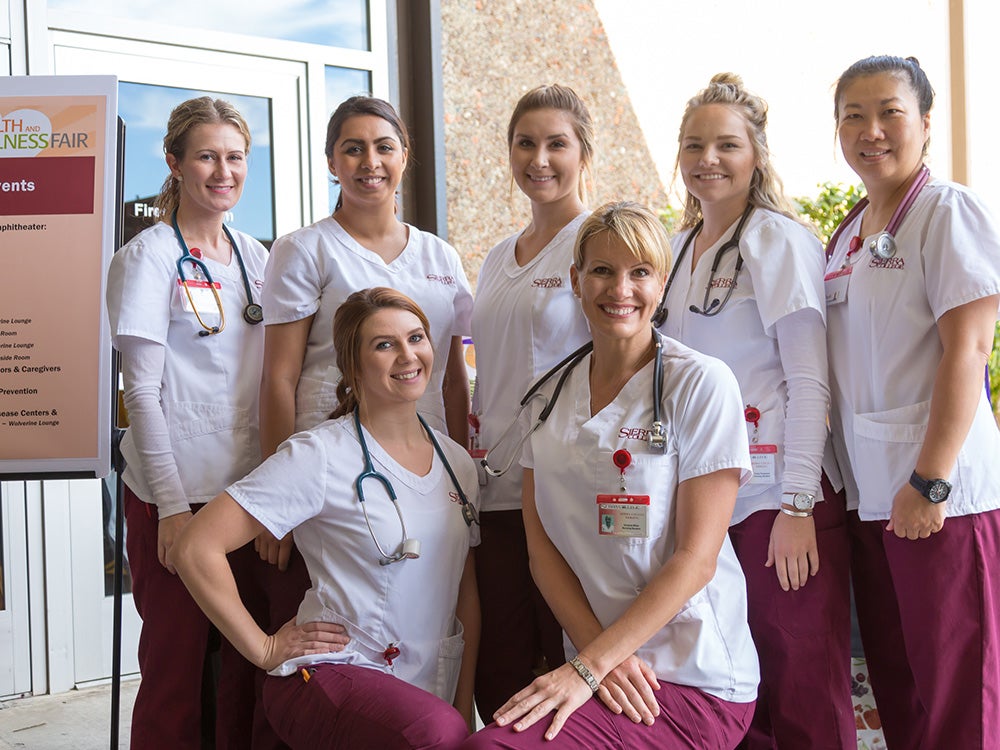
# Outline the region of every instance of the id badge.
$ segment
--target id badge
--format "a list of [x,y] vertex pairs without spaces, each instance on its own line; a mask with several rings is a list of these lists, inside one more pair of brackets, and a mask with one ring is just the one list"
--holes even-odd
[[826,301],[826,305],[829,306],[843,303],[847,300],[848,288],[853,266],[847,266],[829,274],[824,277],[824,281]]
[[774,484],[776,480],[776,469],[777,445],[771,444],[750,444],[751,467],[754,475],[748,484]]
[[[197,311],[199,315],[219,315],[219,306],[213,293],[212,286],[221,293],[221,282],[210,283],[204,280],[187,280],[187,286],[191,296],[185,291],[184,284],[178,279],[178,291],[183,310],[190,313]],[[192,308],[191,301],[195,302]]]
[[597,494],[598,518],[598,535],[607,536],[625,538],[648,538],[648,520],[650,500],[649,495],[621,494]]

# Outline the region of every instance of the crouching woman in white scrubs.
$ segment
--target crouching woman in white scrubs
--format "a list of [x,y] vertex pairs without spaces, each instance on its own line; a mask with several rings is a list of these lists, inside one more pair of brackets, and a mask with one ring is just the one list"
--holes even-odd
[[[462,748],[733,748],[744,735],[753,713],[758,677],[757,659],[747,624],[745,582],[727,533],[739,486],[750,478],[749,453],[739,387],[726,365],[656,333],[651,326],[670,265],[670,249],[664,230],[653,213],[634,203],[610,203],[596,210],[582,225],[575,244],[571,281],[591,328],[594,349],[573,368],[556,398],[554,382],[542,390],[555,407],[525,445],[523,509],[533,576],[565,632],[568,663],[539,678],[511,698],[494,716],[496,722],[468,740]],[[544,405],[539,398],[530,412],[534,424]],[[664,439],[661,452],[649,440],[651,431]]]
[[840,225],[829,246],[826,278],[832,434],[847,493],[852,549],[852,575],[860,629],[883,729],[889,748],[995,748],[1000,727],[1000,436],[984,388],[984,369],[990,353],[1000,297],[1000,232],[983,201],[962,186],[932,178],[924,163],[929,137],[933,89],[916,59],[880,56],[857,61],[840,76],[835,95],[835,118],[844,158],[865,184],[867,199]]
[[[352,294],[334,316],[334,340],[341,377],[337,395],[339,404],[330,421],[290,437],[258,469],[207,504],[176,543],[172,560],[197,601],[216,625],[248,659],[271,672],[264,685],[264,708],[278,735],[293,748],[452,748],[467,735],[472,713],[472,692],[479,619],[471,546],[478,543],[478,528],[474,521],[478,484],[474,466],[465,450],[420,420],[415,409],[434,368],[428,319],[414,302],[395,290],[376,288]],[[259,629],[239,599],[225,555],[266,529],[280,539],[292,529],[312,582],[296,617],[270,636]]]

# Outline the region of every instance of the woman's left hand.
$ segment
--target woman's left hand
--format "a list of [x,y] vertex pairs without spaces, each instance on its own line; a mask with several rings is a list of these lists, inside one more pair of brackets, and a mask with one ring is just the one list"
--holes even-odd
[[797,590],[805,585],[811,575],[815,576],[819,569],[819,558],[814,521],[812,517],[806,518],[795,518],[779,511],[774,521],[770,537],[766,567],[774,567],[781,587],[784,591]]
[[556,714],[545,734],[545,739],[550,740],[556,736],[571,714],[593,696],[591,689],[572,666],[567,663],[552,671],[535,679],[531,684],[508,700],[493,716],[498,725],[505,726],[514,722],[513,727],[515,731],[524,731],[554,710]]
[[890,518],[885,531],[895,533],[897,537],[913,540],[926,538],[942,529],[946,518],[946,502],[932,503],[908,483],[899,490],[894,498]]
[[608,708],[616,714],[624,714],[635,723],[653,724],[660,712],[660,708],[653,691],[658,690],[660,686],[651,667],[639,657],[632,655],[605,676],[597,695]]

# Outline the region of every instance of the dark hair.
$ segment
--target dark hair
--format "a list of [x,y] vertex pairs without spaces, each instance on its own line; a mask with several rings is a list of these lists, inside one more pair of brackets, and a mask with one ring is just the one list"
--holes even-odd
[[[203,96],[182,102],[173,109],[168,120],[167,131],[163,139],[163,149],[165,154],[171,154],[179,161],[183,159],[187,143],[187,136],[194,127],[204,124],[230,124],[237,128],[246,140],[245,154],[249,154],[251,141],[249,128],[244,118],[232,104],[224,100]],[[169,222],[179,204],[180,190],[180,181],[170,173],[166,179],[154,203],[159,221]]]
[[[713,75],[708,86],[699,92],[687,102],[678,135],[678,143],[682,142],[687,122],[694,111],[701,106],[712,104],[726,105],[740,114],[744,119],[756,161],[751,181],[748,202],[753,206],[770,210],[798,221],[796,214],[784,194],[783,185],[772,164],[766,134],[768,106],[765,100],[746,89],[740,76],[734,73],[724,72]],[[680,229],[686,229],[695,226],[702,217],[700,200],[688,190]],[[679,151],[675,166],[675,178],[681,156]]]
[[[395,130],[404,152],[408,152],[410,148],[410,140],[406,126],[392,105],[387,101],[371,96],[360,95],[351,97],[341,102],[332,114],[328,123],[325,147],[325,154],[329,160],[333,157],[335,145],[340,136],[343,125],[350,117],[368,115],[378,117],[390,123]],[[342,197],[338,197],[335,211],[342,206]]]
[[398,291],[384,287],[376,287],[352,293],[336,311],[333,324],[333,342],[336,353],[336,364],[341,373],[341,378],[337,385],[336,394],[338,404],[330,416],[332,420],[353,411],[363,398],[362,375],[360,369],[361,329],[365,321],[382,309],[396,309],[408,311],[419,319],[430,342],[431,338],[430,324],[422,309],[410,298]]
[[[551,109],[568,114],[571,118],[574,132],[581,146],[581,160],[584,170],[588,172],[592,169],[596,137],[592,118],[583,101],[572,88],[558,84],[539,86],[525,93],[518,101],[509,120],[507,131],[507,139],[508,151],[512,148],[516,125],[524,115],[530,112],[543,109]],[[585,200],[585,185],[582,179],[578,187],[578,198]]]
[[879,55],[865,58],[854,63],[842,73],[837,82],[834,97],[835,104],[834,113],[835,122],[839,122],[839,108],[844,89],[858,78],[884,73],[888,73],[905,77],[918,101],[921,116],[925,115],[932,109],[935,93],[917,58],[912,56],[907,58],[885,55]]

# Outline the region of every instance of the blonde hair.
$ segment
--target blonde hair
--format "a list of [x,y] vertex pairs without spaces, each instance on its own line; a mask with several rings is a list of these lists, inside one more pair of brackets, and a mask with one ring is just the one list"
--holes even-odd
[[658,275],[666,279],[672,264],[672,252],[665,228],[654,213],[641,204],[629,201],[608,202],[596,209],[585,219],[578,232],[573,250],[573,261],[576,268],[581,271],[584,263],[584,247],[587,242],[603,234],[611,234],[620,239],[636,260],[650,264]]
[[[755,207],[767,209],[796,220],[800,221],[784,193],[783,185],[772,165],[766,134],[768,106],[764,99],[747,91],[740,76],[724,71],[713,76],[708,86],[688,101],[682,119],[677,142],[681,143],[689,118],[698,107],[710,104],[721,104],[731,107],[744,118],[754,151],[756,163],[751,181],[748,202]],[[702,217],[700,200],[687,191],[684,210],[679,229],[687,229],[695,226]],[[680,152],[675,163],[675,176],[679,168]]]
[[[174,108],[168,120],[167,131],[163,139],[163,149],[165,154],[171,154],[179,161],[183,159],[189,133],[194,127],[204,124],[231,124],[243,135],[246,143],[245,154],[250,153],[251,137],[249,128],[244,118],[232,104],[224,100],[204,96],[185,101]],[[180,181],[171,173],[164,182],[154,204],[159,221],[169,222],[179,205],[180,191]]]
[[[542,109],[552,109],[569,115],[576,136],[581,146],[581,161],[584,173],[592,176],[596,137],[592,118],[585,104],[572,88],[558,84],[540,85],[526,93],[517,102],[509,120],[507,131],[507,140],[508,152],[512,149],[517,124],[525,114]],[[580,179],[577,190],[579,199],[586,204],[586,185],[584,179]]]
[[363,380],[360,363],[361,343],[361,329],[365,321],[373,315],[383,309],[398,309],[410,312],[419,319],[430,344],[431,340],[430,324],[422,309],[411,299],[397,290],[384,287],[376,287],[352,293],[336,311],[333,324],[333,342],[336,353],[336,363],[342,377],[336,388],[337,406],[329,417],[334,419],[352,412],[363,400]]

